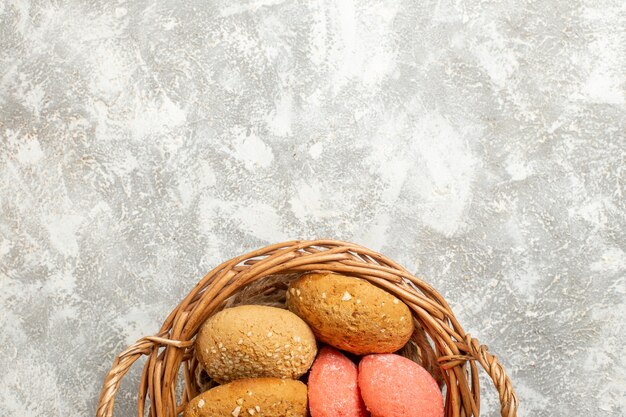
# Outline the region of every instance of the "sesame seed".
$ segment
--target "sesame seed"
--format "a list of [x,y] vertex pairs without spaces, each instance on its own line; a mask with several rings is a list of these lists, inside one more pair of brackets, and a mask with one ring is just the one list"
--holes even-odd
[[267,356],[270,357],[272,356],[272,352],[267,352]]
[[271,331],[270,330],[267,334],[267,337],[272,337],[273,336],[273,332]]
[[381,333],[384,333],[385,331],[385,329],[381,329]]
[[290,292],[292,295],[296,293],[296,290],[294,288],[290,288]]
[[256,411],[259,412],[261,411],[259,410],[261,410],[259,405],[256,405],[255,408]]
[[200,399],[198,403],[198,407],[201,408],[205,405],[205,401],[202,399]]
[[396,298],[394,298],[393,301],[394,304],[398,304],[399,302],[400,301]]
[[248,331],[247,334],[248,337],[252,336],[252,331]]
[[247,391],[247,395],[252,396],[253,395],[252,391]]
[[356,301],[357,304],[360,304],[361,302],[360,298],[359,300],[358,298]]
[[238,417],[241,409],[241,406],[236,406],[231,413],[232,416],[234,417]]
[[301,295],[301,292],[298,288],[296,291],[296,295],[299,296]]
[[345,291],[341,299],[343,301],[347,301],[351,299],[352,298],[351,294],[347,291]]
[[326,293],[324,292],[322,292],[321,297],[323,299],[327,298],[326,297]]
[[240,338],[238,341],[238,344],[243,344],[243,339]]
[[284,347],[286,349],[290,349],[288,348],[292,345],[288,344],[285,344]]
[[255,410],[253,408],[249,408],[251,409],[248,409],[248,413],[251,415],[254,415],[255,414]]
[[218,348],[220,348],[220,350],[223,346],[223,343],[219,342],[221,343],[218,343]]
[[217,350],[214,348],[212,348],[211,351],[213,354],[217,353]]
[[384,308],[385,304],[383,301],[381,304]]
[[242,399],[244,398],[240,398],[236,400],[236,402],[238,405],[242,405],[244,400]]
[[405,316],[401,316],[400,319],[400,321],[403,321],[405,318]]
[[386,314],[383,313],[381,316],[382,318],[386,317]]

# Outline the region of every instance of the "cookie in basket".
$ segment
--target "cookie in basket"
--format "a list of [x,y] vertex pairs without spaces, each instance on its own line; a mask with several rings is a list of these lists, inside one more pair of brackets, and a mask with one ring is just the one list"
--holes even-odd
[[307,386],[299,381],[274,378],[252,378],[239,380],[215,387],[199,395],[190,401],[185,409],[183,417],[202,417],[206,416],[217,417],[223,416],[234,417],[250,416],[263,417],[307,417]]
[[373,416],[398,417],[444,417],[444,407],[442,394],[434,378],[421,366],[407,358],[393,354],[372,354],[361,359],[358,369],[358,383],[360,391],[366,406]]
[[401,349],[410,338],[414,330],[412,315],[407,305],[391,294],[362,279],[332,273],[308,273],[290,283],[286,301],[288,308],[310,325],[317,339],[339,349],[359,355],[374,353],[389,353]]
[[257,305],[244,305],[223,310],[208,319],[202,327],[195,342],[195,350],[199,361],[211,379],[219,383],[224,383],[243,378],[269,377],[297,379],[307,372],[317,353],[315,337],[307,324],[296,315],[287,310],[273,307]]
[[357,379],[358,375],[357,366],[349,359],[340,352],[330,347],[326,346],[321,348],[319,354],[312,367],[308,379],[308,393],[310,413],[312,417],[369,417],[368,413],[359,391]]

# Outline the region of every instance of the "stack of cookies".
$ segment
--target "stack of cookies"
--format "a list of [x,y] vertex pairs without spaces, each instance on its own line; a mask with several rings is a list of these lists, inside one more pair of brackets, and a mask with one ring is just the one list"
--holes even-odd
[[417,363],[393,353],[401,349],[410,340],[414,330],[413,316],[408,306],[388,292],[362,279],[336,274],[309,273],[291,282],[286,295],[287,310],[262,305],[244,305],[223,310],[209,318],[203,325],[196,339],[195,350],[198,361],[211,379],[221,384],[200,394],[188,403],[184,412],[184,417],[237,417],[244,416],[273,417],[297,417],[310,415],[316,417],[442,417],[444,412],[442,394],[433,377]]

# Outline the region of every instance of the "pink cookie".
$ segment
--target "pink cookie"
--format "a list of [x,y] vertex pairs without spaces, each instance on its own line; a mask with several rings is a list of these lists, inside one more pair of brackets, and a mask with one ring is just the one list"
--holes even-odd
[[323,347],[312,366],[308,380],[308,390],[309,408],[311,417],[367,417],[368,413],[360,396],[357,381],[357,368],[354,363],[338,351],[329,347]]
[[373,417],[443,417],[444,409],[442,393],[433,377],[423,368],[411,360],[395,354],[373,354],[364,357],[359,364],[358,382],[361,394],[366,405]]

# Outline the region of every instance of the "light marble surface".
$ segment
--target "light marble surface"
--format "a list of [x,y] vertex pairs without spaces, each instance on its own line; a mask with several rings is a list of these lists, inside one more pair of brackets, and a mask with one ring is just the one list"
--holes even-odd
[[[626,413],[626,281],[626,4],[623,0],[308,2],[269,0],[237,1],[118,1],[6,0],[0,2],[0,414],[4,416],[93,416],[102,378],[117,353],[141,336],[154,333],[166,315],[204,273],[222,261],[265,244],[295,238],[333,237],[358,242],[388,255],[431,282],[449,299],[465,328],[501,356],[521,399],[521,417],[622,416]],[[133,369],[118,396],[116,415],[131,416],[139,369]],[[484,382],[484,416],[498,416],[495,396]]]

